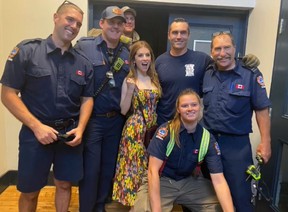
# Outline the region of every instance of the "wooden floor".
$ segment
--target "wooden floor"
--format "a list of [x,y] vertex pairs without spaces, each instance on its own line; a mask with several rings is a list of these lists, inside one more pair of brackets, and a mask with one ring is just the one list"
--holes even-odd
[[[20,193],[17,191],[16,186],[9,186],[4,192],[0,194],[0,212],[17,212],[18,210],[18,200]],[[54,186],[45,186],[41,191],[39,196],[38,203],[37,212],[55,212],[54,202],[55,188]],[[78,202],[78,188],[73,186],[72,191],[72,196],[69,209],[70,212],[77,212],[79,211]],[[118,203],[114,202],[111,203],[107,204],[106,205],[106,211],[109,212],[128,212],[129,208],[125,207]],[[178,212],[182,211],[180,207],[178,206],[173,208],[173,212]]]

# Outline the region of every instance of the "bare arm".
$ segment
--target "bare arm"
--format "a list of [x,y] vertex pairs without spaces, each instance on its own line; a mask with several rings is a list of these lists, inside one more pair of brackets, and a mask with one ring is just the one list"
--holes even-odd
[[161,212],[161,205],[160,188],[160,184],[159,171],[163,163],[163,161],[155,157],[151,156],[149,157],[148,176],[148,188],[150,203],[151,208],[152,212]]
[[126,115],[129,110],[131,106],[131,104],[134,88],[135,90],[135,80],[131,78],[125,78],[122,85],[121,100],[120,104],[121,110],[121,114]]
[[264,161],[264,163],[267,163],[269,160],[271,156],[271,145],[270,128],[270,124],[271,126],[268,108],[266,108],[262,110],[257,110],[255,111],[257,124],[260,132],[261,138],[260,144],[258,145],[257,150],[256,150],[258,154],[260,154]]
[[219,173],[215,174],[210,174],[213,185],[218,199],[222,208],[224,212],[233,212],[234,210],[232,199],[231,195],[230,190],[226,181],[224,177],[223,173]]
[[78,126],[67,133],[69,135],[74,134],[75,136],[75,138],[71,141],[66,143],[66,144],[71,146],[75,146],[79,145],[82,141],[83,134],[93,109],[93,106],[94,102],[93,97],[82,97],[81,102],[80,112]]
[[2,102],[9,111],[20,121],[32,130],[35,136],[39,142],[45,145],[53,142],[58,139],[57,138],[56,134],[58,133],[56,130],[48,126],[41,123],[28,109],[18,95],[19,91],[15,89],[2,85],[1,94],[1,100]]

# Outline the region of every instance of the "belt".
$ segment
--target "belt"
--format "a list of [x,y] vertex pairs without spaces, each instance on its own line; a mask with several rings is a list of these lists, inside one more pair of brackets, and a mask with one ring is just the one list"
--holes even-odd
[[213,135],[218,137],[223,136],[245,136],[248,134],[237,134],[227,133],[212,131],[210,131]]
[[103,117],[110,118],[115,116],[119,114],[119,113],[115,111],[110,111],[112,112],[109,112],[101,114],[95,114],[96,117]]
[[62,119],[51,121],[43,121],[42,123],[51,127],[57,130],[65,129],[66,128],[72,125],[75,125],[75,123],[77,119],[73,118],[68,118],[70,119]]

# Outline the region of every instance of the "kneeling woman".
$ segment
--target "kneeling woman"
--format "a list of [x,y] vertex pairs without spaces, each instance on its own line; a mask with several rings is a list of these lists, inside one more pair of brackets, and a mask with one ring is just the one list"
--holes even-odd
[[[220,204],[223,211],[234,211],[229,188],[223,174],[220,150],[217,143],[211,134],[198,123],[201,118],[201,108],[200,99],[196,92],[187,89],[181,92],[176,102],[176,113],[173,120],[160,126],[156,132],[148,148],[149,157],[148,176],[148,180],[139,189],[135,204],[135,211],[143,211],[164,212],[172,210],[174,204],[180,204],[185,206],[192,211],[221,211]],[[211,181],[199,175],[200,165],[204,159],[210,172]]]

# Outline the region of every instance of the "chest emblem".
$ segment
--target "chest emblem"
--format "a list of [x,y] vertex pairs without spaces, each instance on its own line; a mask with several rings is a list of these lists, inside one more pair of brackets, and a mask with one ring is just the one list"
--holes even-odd
[[244,85],[240,84],[236,84],[235,87],[237,90],[244,90]]
[[194,76],[194,66],[196,65],[192,64],[186,64],[185,67],[185,72],[186,72],[185,76]]

